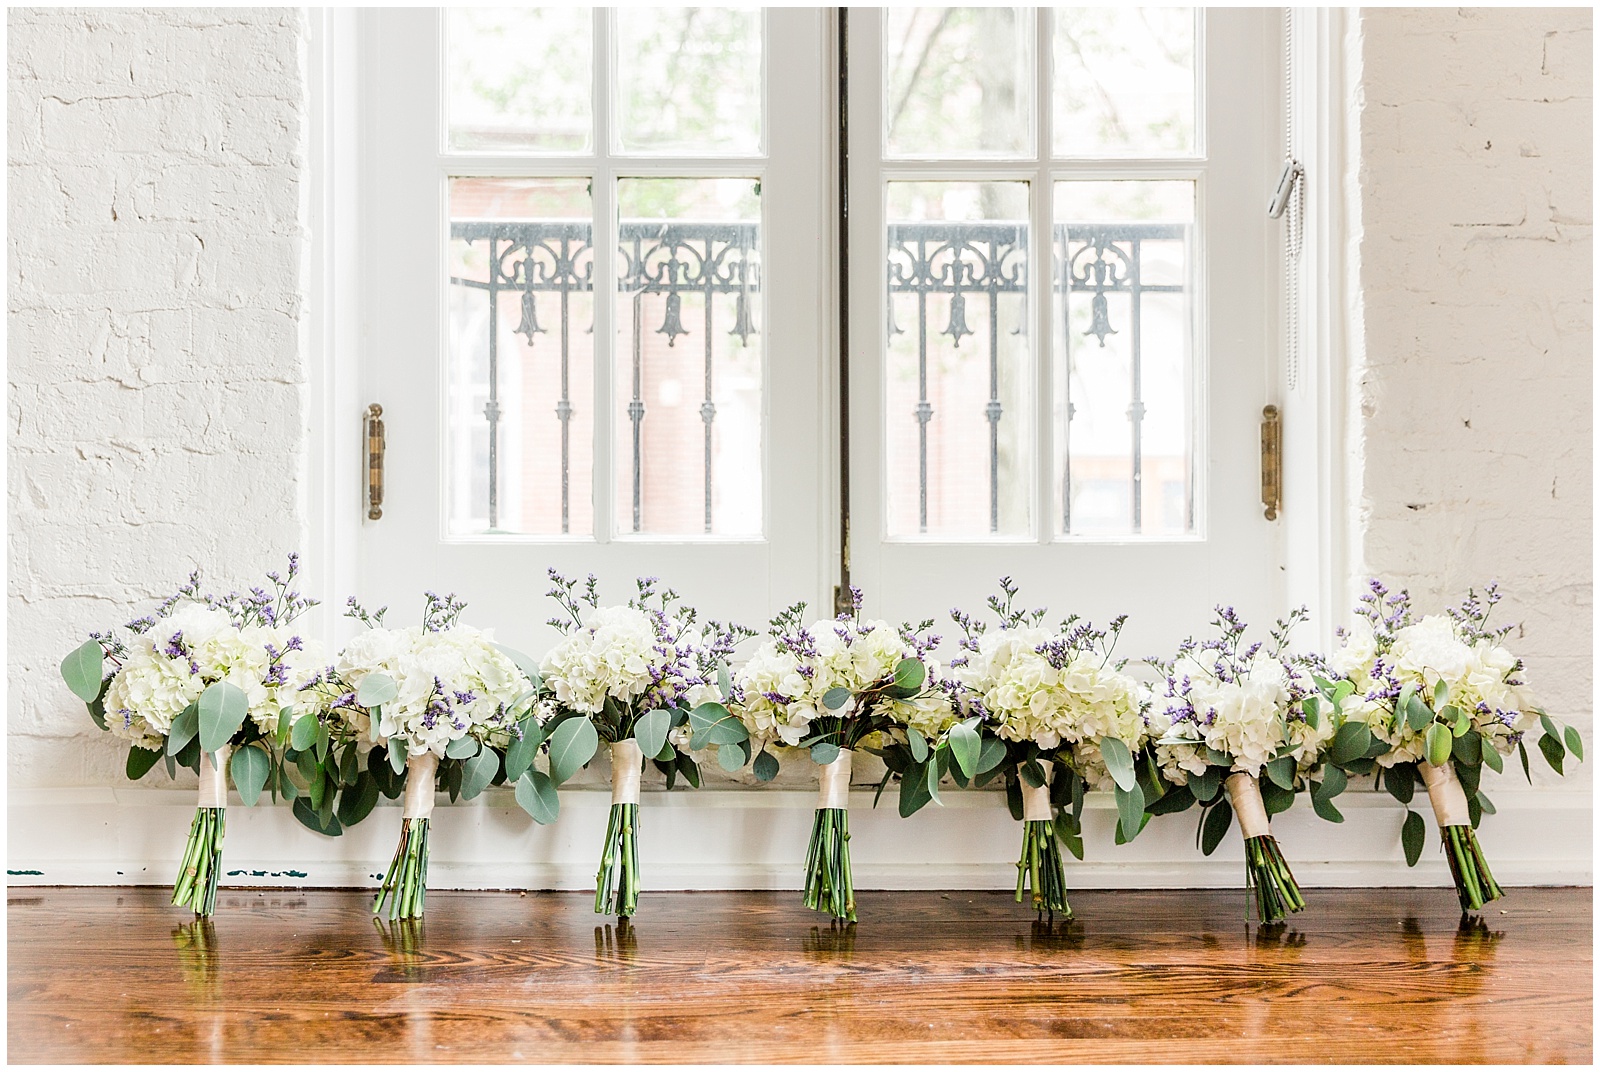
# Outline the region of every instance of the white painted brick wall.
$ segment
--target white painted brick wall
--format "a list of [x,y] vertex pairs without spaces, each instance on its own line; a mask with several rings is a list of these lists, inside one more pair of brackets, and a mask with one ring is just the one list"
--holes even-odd
[[306,299],[304,179],[306,107],[305,24],[297,9],[74,10],[13,9],[8,13],[8,207],[9,779],[12,787],[121,784],[121,747],[96,730],[58,683],[56,664],[88,631],[131,617],[130,608],[177,586],[196,563],[231,571],[208,579],[222,590],[250,580],[305,542],[306,368],[298,337]]
[[[1360,230],[1355,242],[1364,321],[1355,334],[1363,355],[1352,370],[1353,426],[1358,439],[1356,571],[1406,586],[1427,609],[1493,578],[1505,589],[1504,620],[1525,623],[1512,639],[1548,709],[1590,731],[1592,687],[1592,13],[1587,9],[1363,9],[1356,39],[1363,79],[1355,103]],[[1587,768],[1572,783],[1589,785]]]

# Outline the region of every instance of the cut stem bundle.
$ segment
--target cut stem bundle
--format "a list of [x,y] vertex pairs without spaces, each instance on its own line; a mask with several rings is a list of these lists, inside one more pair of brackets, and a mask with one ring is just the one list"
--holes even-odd
[[1018,874],[1015,899],[1020,903],[1024,901],[1024,891],[1030,891],[1033,908],[1040,914],[1061,914],[1070,920],[1072,911],[1066,897],[1064,867],[1052,821],[1028,820],[1023,823],[1024,830],[1021,856],[1018,863]]
[[1053,807],[1050,797],[1051,761],[1041,759],[1037,761],[1043,770],[1043,782],[1037,786],[1031,785],[1019,770],[1018,777],[1022,797],[1024,826],[1022,852],[1018,864],[1016,900],[1022,903],[1025,890],[1030,891],[1032,905],[1039,914],[1062,914],[1070,920],[1072,913],[1066,898],[1064,867],[1053,823]]
[[638,845],[638,805],[643,756],[635,739],[629,738],[612,744],[612,802],[596,880],[595,912],[627,919],[636,913],[641,886]]
[[214,914],[225,829],[225,807],[199,807],[195,812],[173,893],[171,903],[176,906],[189,907],[198,917],[208,917]]
[[439,758],[430,751],[407,758],[407,776],[403,801],[403,814],[399,844],[374,902],[373,912],[391,920],[420,918],[424,914],[429,851],[429,828]]
[[1494,879],[1473,831],[1466,796],[1451,760],[1437,766],[1424,760],[1417,766],[1427,789],[1463,912],[1480,910],[1486,904],[1503,896],[1503,892]]
[[1246,880],[1258,921],[1265,924],[1280,922],[1291,912],[1302,911],[1306,904],[1288,863],[1271,833],[1257,778],[1248,774],[1237,773],[1230,776],[1225,783],[1231,806],[1239,819],[1245,842]]
[[227,800],[226,768],[229,748],[224,744],[214,753],[201,752],[198,770],[199,776],[198,804],[184,851],[171,902],[175,906],[190,907],[198,917],[210,917],[214,912],[225,830],[225,811]]
[[827,912],[836,920],[856,922],[854,891],[849,850],[848,799],[852,751],[842,748],[837,758],[820,769],[819,800],[808,845],[804,889],[804,903],[807,908]]

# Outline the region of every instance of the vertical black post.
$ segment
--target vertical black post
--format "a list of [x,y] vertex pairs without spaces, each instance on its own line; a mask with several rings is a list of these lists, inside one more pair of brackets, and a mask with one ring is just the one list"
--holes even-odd
[[836,9],[838,101],[837,134],[838,232],[839,400],[840,580],[834,594],[835,614],[850,607],[851,562],[850,498],[850,311],[848,164],[848,10],[844,6]]

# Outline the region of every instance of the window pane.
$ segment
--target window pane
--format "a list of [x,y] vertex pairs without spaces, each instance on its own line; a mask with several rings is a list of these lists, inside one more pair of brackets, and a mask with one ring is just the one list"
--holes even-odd
[[451,239],[449,245],[449,354],[446,482],[450,533],[459,535],[491,532],[588,535],[592,529],[592,213],[586,180],[456,178],[450,181]]
[[1026,306],[1028,246],[1028,187],[1026,183],[899,182],[888,184],[888,296],[890,313],[885,382],[888,525],[889,536],[980,537],[990,535],[1024,536],[1031,530],[1032,389]]
[[884,56],[885,87],[884,120],[887,155],[921,157],[981,157],[1031,155],[1033,147],[1034,21],[1032,8],[888,8],[885,15]]
[[592,44],[592,11],[581,7],[510,8],[451,7],[446,10],[448,144],[451,149],[585,152],[591,146]]
[[1057,477],[1060,532],[1082,535],[1180,535],[1193,531],[1192,446],[1193,442],[1192,243],[1195,185],[1188,181],[1068,181],[1055,184],[1055,345],[1058,356],[1056,417]]
[[616,12],[616,73],[618,144],[622,152],[752,154],[761,152],[763,101],[763,18],[760,9],[682,8],[632,8]]
[[762,366],[759,184],[753,179],[713,179],[624,179],[617,184],[621,255],[619,268],[618,339],[614,372],[616,527],[621,534],[760,536],[762,529]]
[[1185,155],[1195,152],[1195,11],[1189,8],[1063,7],[1054,11],[1053,149],[1057,156],[1120,156]]

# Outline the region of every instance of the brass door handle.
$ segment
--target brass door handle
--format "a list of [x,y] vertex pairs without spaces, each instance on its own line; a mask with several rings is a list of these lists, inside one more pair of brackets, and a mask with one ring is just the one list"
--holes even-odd
[[381,518],[384,486],[385,430],[381,405],[374,403],[368,406],[364,416],[367,463],[367,518],[374,521]]
[[1263,408],[1260,436],[1261,450],[1261,500],[1264,507],[1264,516],[1268,521],[1276,520],[1281,505],[1282,485],[1282,466],[1281,419],[1278,406],[1268,405]]

